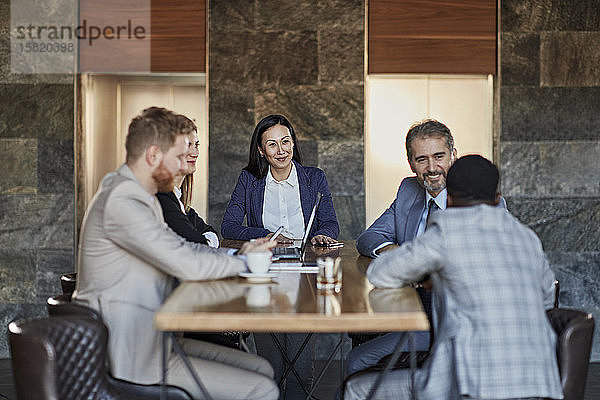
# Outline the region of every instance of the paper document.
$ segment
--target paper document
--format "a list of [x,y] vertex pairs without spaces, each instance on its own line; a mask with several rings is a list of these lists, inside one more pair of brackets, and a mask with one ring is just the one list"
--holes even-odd
[[294,262],[292,263],[273,263],[270,267],[269,271],[288,271],[292,272],[313,273],[317,273],[319,268],[315,265],[307,266],[300,262]]

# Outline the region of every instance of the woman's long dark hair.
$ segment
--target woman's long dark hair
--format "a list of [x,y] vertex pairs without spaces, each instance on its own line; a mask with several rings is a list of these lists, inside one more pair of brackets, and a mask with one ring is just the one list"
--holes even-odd
[[258,179],[264,177],[267,173],[269,164],[264,157],[261,157],[259,152],[258,147],[261,146],[263,133],[270,128],[276,125],[281,125],[285,127],[289,130],[294,146],[292,159],[301,165],[301,155],[295,132],[290,122],[283,115],[269,115],[261,120],[257,125],[253,133],[250,144],[248,165],[244,168]]

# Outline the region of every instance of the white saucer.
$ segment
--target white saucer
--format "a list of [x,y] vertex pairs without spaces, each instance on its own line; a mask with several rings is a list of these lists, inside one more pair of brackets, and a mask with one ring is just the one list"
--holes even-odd
[[260,274],[248,272],[240,272],[238,275],[243,278],[245,278],[248,282],[257,283],[264,283],[271,282],[272,279],[278,275],[274,273],[268,273],[270,272]]

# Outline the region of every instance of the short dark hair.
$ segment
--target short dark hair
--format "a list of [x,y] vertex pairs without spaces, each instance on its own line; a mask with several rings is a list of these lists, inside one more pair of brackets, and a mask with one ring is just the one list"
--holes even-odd
[[270,115],[260,120],[254,130],[250,144],[248,165],[243,169],[246,170],[259,179],[265,176],[268,170],[268,163],[264,157],[261,157],[258,149],[261,145],[263,133],[273,126],[280,125],[284,126],[289,130],[292,140],[294,146],[292,159],[298,163],[302,164],[299,146],[294,129],[288,119],[282,115]]
[[195,125],[189,118],[166,109],[158,107],[151,107],[144,110],[132,120],[129,126],[125,144],[126,150],[126,162],[136,161],[150,146],[154,145],[158,146],[161,151],[166,152],[172,147],[177,136],[191,133],[198,130]]
[[485,158],[479,155],[467,155],[456,160],[449,170],[447,176],[447,193],[454,198],[470,201],[494,202],[498,193],[499,173],[498,168],[491,162]]
[[407,157],[410,164],[412,157],[412,152],[411,145],[414,140],[432,137],[441,137],[445,139],[447,147],[452,155],[454,147],[454,141],[451,133],[448,127],[439,121],[431,119],[427,119],[411,126],[407,134],[405,145],[406,145]]

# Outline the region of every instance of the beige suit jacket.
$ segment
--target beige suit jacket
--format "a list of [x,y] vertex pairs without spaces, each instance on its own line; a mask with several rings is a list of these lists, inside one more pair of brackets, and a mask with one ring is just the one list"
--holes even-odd
[[245,269],[244,261],[227,255],[224,250],[185,241],[171,230],[164,221],[161,208],[156,197],[145,191],[130,169],[123,164],[118,170],[105,176],[84,217],[80,237],[77,268],[78,276],[74,300],[99,311],[109,329],[109,354],[113,373],[116,377],[142,383],[157,383],[161,375],[160,334],[153,325],[154,315],[171,291],[174,276],[181,280],[193,280],[216,279],[234,275]]

